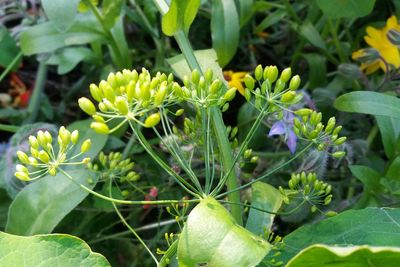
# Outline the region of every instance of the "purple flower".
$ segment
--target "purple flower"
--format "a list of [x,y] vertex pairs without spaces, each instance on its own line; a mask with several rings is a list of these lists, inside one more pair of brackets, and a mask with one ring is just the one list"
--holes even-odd
[[283,136],[287,146],[292,154],[294,154],[296,150],[297,144],[297,137],[293,131],[293,117],[294,117],[292,113],[284,110],[284,114],[282,120],[275,122],[272,126],[268,135],[268,136],[281,135]]

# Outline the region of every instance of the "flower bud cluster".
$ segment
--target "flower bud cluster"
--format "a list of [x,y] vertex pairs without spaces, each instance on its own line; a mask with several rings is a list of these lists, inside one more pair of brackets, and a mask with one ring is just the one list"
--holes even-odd
[[112,119],[123,119],[123,122],[130,121],[134,121],[145,127],[150,128],[156,126],[161,120],[159,109],[167,105],[175,103],[177,99],[174,92],[183,90],[178,83],[174,82],[174,78],[172,74],[168,75],[158,72],[155,77],[151,77],[150,72],[143,68],[141,74],[136,71],[124,70],[122,72],[112,73],[108,75],[107,80],[102,80],[98,85],[94,84],[90,84],[90,93],[92,97],[97,102],[97,107],[90,99],[83,97],[79,99],[79,105],[82,110],[93,117],[94,121],[90,126],[97,132],[103,134],[107,134],[112,132],[119,128],[123,123],[110,130],[108,124]]
[[80,161],[73,161],[74,159],[90,150],[91,144],[90,139],[86,139],[81,145],[79,154],[73,155],[67,155],[78,142],[79,138],[79,133],[77,129],[71,132],[63,126],[60,127],[58,135],[56,139],[59,146],[53,146],[53,136],[47,131],[38,131],[36,136],[33,135],[29,136],[29,144],[30,150],[28,154],[22,151],[17,151],[17,157],[22,164],[18,164],[16,167],[16,171],[15,176],[22,181],[31,181],[42,177],[47,174],[56,175],[59,167],[63,165],[76,165],[89,163],[90,158],[85,158]]
[[[320,152],[329,148],[337,148],[341,146],[346,141],[347,137],[339,137],[339,134],[342,128],[340,125],[336,125],[336,121],[335,117],[331,117],[327,122],[326,126],[322,124],[322,114],[307,108],[303,108],[293,112],[302,119],[294,118],[293,123],[293,130],[296,135],[301,138],[314,142]],[[332,157],[337,158],[341,158],[346,155],[344,151],[336,151],[331,154]]]
[[264,68],[259,64],[254,71],[254,77],[248,74],[244,77],[245,87],[244,95],[247,101],[251,101],[254,95],[254,104],[257,109],[262,110],[267,104],[270,111],[278,111],[289,106],[297,103],[302,99],[302,95],[295,92],[299,87],[301,81],[299,75],[292,76],[291,68],[286,68],[279,74],[278,68],[275,66],[268,66]]
[[122,182],[134,182],[140,180],[140,175],[132,169],[136,164],[130,160],[132,159],[122,159],[122,154],[119,152],[112,152],[107,155],[101,152],[98,157],[98,163],[90,164],[89,168],[95,171],[101,170],[103,179],[114,178],[118,178]]
[[283,196],[284,203],[289,203],[291,198],[299,197],[304,200],[312,206],[312,211],[315,211],[317,205],[329,205],[332,199],[332,193],[331,195],[332,188],[329,184],[317,179],[317,175],[313,172],[309,173],[301,172],[302,173],[292,174],[290,179],[288,183],[289,190],[285,190],[281,187],[278,188]]

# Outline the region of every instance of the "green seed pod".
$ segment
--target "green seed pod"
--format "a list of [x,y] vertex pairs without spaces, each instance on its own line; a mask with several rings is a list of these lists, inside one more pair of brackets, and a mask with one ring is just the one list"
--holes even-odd
[[17,172],[14,174],[19,180],[24,181],[29,181],[32,179],[30,179],[28,174],[24,172]]
[[258,79],[258,81],[262,79],[263,77],[263,69],[261,65],[258,65],[255,69],[254,74],[257,81]]
[[161,106],[166,96],[168,88],[167,86],[167,82],[163,82],[160,86],[156,93],[155,92],[154,101],[154,105],[158,107],[159,106]]
[[269,66],[265,68],[264,73],[264,79],[268,79],[271,84],[276,81],[277,78],[279,73],[278,68],[275,66]]
[[222,83],[219,79],[215,79],[217,80],[214,80],[209,88],[209,90],[210,94],[218,94],[220,91],[222,84]]
[[92,83],[89,87],[90,93],[93,98],[94,99],[99,102],[102,100],[103,96],[101,91],[97,85]]
[[342,129],[342,126],[340,125],[338,126],[333,130],[332,135],[338,135]]
[[248,74],[246,74],[244,78],[244,82],[246,87],[247,88],[251,91],[253,90],[255,86],[255,82],[253,78],[253,77]]
[[92,101],[85,97],[80,97],[78,101],[79,106],[83,111],[89,115],[93,115],[96,114],[96,109]]
[[343,151],[338,151],[333,153],[332,152],[332,157],[339,159],[345,156],[347,154]]
[[300,84],[301,80],[299,75],[295,75],[295,77],[294,75],[290,81],[289,86],[289,90],[292,90],[293,91],[298,89]]
[[336,121],[335,117],[331,117],[328,121],[326,126],[325,128],[325,132],[328,134],[330,134],[334,127],[335,127]]
[[144,123],[144,126],[147,128],[151,128],[155,126],[159,123],[161,118],[160,113],[154,113],[147,117]]
[[296,94],[294,91],[289,91],[285,93],[281,96],[281,102],[285,103],[289,103],[295,98]]
[[208,83],[212,83],[211,82],[213,78],[213,73],[212,69],[208,68],[205,73],[205,78]]
[[280,78],[280,80],[284,83],[288,82],[291,77],[291,68],[289,67],[287,68],[285,68],[282,72]]
[[192,83],[196,85],[199,83],[200,77],[200,72],[196,69],[192,71],[191,76]]
[[336,145],[342,145],[347,139],[347,137],[343,136],[345,137],[341,137],[337,139],[334,143]]
[[81,153],[85,153],[90,150],[91,145],[91,141],[92,140],[88,139],[84,141],[81,146]]
[[223,100],[226,101],[230,101],[235,97],[237,89],[234,87],[229,89],[225,92],[225,93],[223,97]]
[[40,152],[39,150],[38,158],[44,163],[48,163],[50,161],[50,157],[49,157],[48,153],[43,150],[41,150]]
[[115,100],[114,105],[116,107],[120,114],[125,115],[127,115],[129,111],[129,108],[127,100],[123,97],[121,96],[117,96]]
[[39,145],[37,138],[34,136],[30,135],[29,138],[29,142],[30,146],[36,149],[38,149]]
[[92,122],[90,126],[95,132],[102,134],[109,134],[110,131],[108,126],[107,125],[107,124],[99,122]]

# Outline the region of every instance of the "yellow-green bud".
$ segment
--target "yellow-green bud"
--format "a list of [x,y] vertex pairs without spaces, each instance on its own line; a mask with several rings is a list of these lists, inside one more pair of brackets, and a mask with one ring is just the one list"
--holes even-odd
[[102,100],[103,96],[101,91],[98,86],[92,83],[89,87],[90,93],[93,98],[94,99],[99,102]]
[[43,150],[41,150],[40,152],[39,150],[38,158],[44,163],[48,163],[50,161],[50,157],[49,157],[48,153]]
[[74,144],[76,144],[79,138],[79,132],[78,130],[74,130],[71,134],[71,142]]
[[123,97],[121,96],[117,96],[115,100],[114,105],[118,110],[120,113],[120,114],[124,115],[128,114],[129,110],[128,104],[127,100]]
[[224,100],[226,101],[230,101],[235,97],[237,89],[233,87],[233,88],[228,89],[225,93],[223,97]]
[[52,138],[51,134],[47,131],[45,131],[44,134],[46,141],[47,144],[51,144],[52,142]]
[[338,135],[341,130],[342,130],[342,126],[338,125],[340,126],[338,126],[333,130],[332,135]]
[[107,125],[107,124],[100,122],[92,122],[90,126],[95,132],[102,134],[109,134],[110,131],[108,126]]
[[285,103],[289,103],[295,98],[296,94],[294,91],[289,91],[285,93],[281,96],[281,102]]
[[82,161],[82,163],[86,164],[90,163],[90,159],[91,161],[90,157],[85,157]]
[[294,113],[299,116],[307,116],[311,114],[312,112],[312,110],[307,108],[302,108],[300,109],[295,111]]
[[218,79],[217,79],[213,81],[211,85],[209,90],[210,92],[210,94],[216,94],[220,91],[222,84],[222,82]]
[[96,109],[92,101],[85,97],[81,97],[78,101],[79,106],[83,111],[89,115],[94,115],[96,113]]
[[345,137],[341,137],[337,139],[334,143],[336,145],[342,145],[347,139],[347,137],[343,136]]
[[25,181],[29,181],[32,179],[30,179],[28,174],[24,172],[16,172],[14,175],[20,180]]
[[339,151],[332,153],[332,157],[339,159],[340,158],[344,157],[346,154],[344,151]]
[[324,214],[328,217],[333,217],[337,215],[338,213],[334,211],[332,211],[332,210],[327,212]]
[[36,159],[33,157],[29,157],[28,160],[29,158],[29,163],[32,165],[36,165],[38,163]]
[[285,68],[282,72],[280,78],[280,80],[284,83],[288,82],[291,77],[291,68],[289,67],[290,68]]
[[246,74],[244,78],[244,80],[246,88],[250,89],[248,90],[253,90],[255,86],[255,82],[253,78],[254,77],[252,77],[248,74]]
[[180,116],[184,113],[184,109],[180,109],[178,110],[177,110],[175,114],[176,116]]
[[20,161],[21,162],[25,164],[28,164],[29,163],[29,159],[27,155],[27,154],[22,151],[17,151],[17,156]]
[[246,158],[246,159],[251,157],[252,155],[252,149],[246,149],[244,152],[244,158]]
[[62,142],[64,145],[68,145],[70,142],[71,138],[71,134],[69,130],[68,130],[64,128],[66,127],[62,126],[59,131],[59,137],[61,138]]
[[221,110],[222,112],[226,112],[229,108],[229,103],[225,103],[222,108]]
[[57,172],[56,173],[56,168],[54,167],[52,167],[48,169],[49,174],[53,176],[55,176]]
[[37,158],[39,153],[40,152],[36,149],[32,147],[31,146],[30,151],[32,155],[32,156]]
[[264,79],[268,79],[269,80],[271,84],[276,81],[276,80],[278,76],[278,68],[275,66],[269,66],[265,68],[264,73]]
[[245,88],[244,95],[245,98],[248,103],[251,99],[251,91],[247,88]]
[[330,134],[334,127],[335,127],[336,121],[335,117],[331,117],[328,121],[326,126],[325,128],[325,132],[328,134]]
[[258,65],[255,70],[254,73],[256,80],[258,80],[258,81],[262,79],[263,77],[263,69],[261,65]]
[[192,83],[196,85],[199,83],[200,78],[200,74],[198,70],[196,69],[192,71],[191,76]]
[[126,95],[128,102],[131,102],[133,98],[134,98],[138,97],[136,95],[136,82],[134,81],[130,81],[128,85],[127,86],[126,91]]
[[162,83],[155,94],[154,98],[154,102],[155,106],[160,106],[163,102],[166,96],[168,88],[167,86],[167,82],[166,81]]
[[30,137],[29,135],[29,142],[30,146],[36,149],[40,146],[39,145],[38,141],[36,137],[31,135]]
[[301,80],[299,75],[295,75],[295,77],[294,75],[290,81],[289,86],[289,90],[292,90],[293,91],[298,89],[300,84]]
[[[105,84],[107,85],[103,86],[103,91],[104,97],[112,103],[115,101],[115,96],[116,98],[114,90],[109,84]],[[94,114],[89,114],[92,115]]]
[[37,138],[39,142],[40,145],[44,147],[46,146],[47,142],[45,135],[43,131],[39,130],[37,134]]
[[159,123],[161,118],[159,113],[154,113],[147,117],[144,123],[144,126],[147,128],[151,128],[155,126]]
[[88,139],[84,141],[81,146],[81,153],[85,153],[90,150],[91,145],[91,141],[92,140]]
[[203,76],[201,76],[199,80],[198,87],[202,89],[204,89],[206,84],[206,82]]
[[27,168],[23,165],[19,164],[16,165],[16,170],[19,172],[23,172],[28,174],[29,172]]
[[213,77],[213,73],[212,69],[208,68],[205,73],[205,78],[207,82],[211,82]]

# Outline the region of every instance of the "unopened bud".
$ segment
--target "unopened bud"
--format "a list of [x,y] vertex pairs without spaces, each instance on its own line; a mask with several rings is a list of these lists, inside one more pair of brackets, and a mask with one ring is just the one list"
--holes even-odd
[[23,172],[17,172],[14,174],[19,180],[26,181],[30,181],[29,175],[27,173]]
[[108,126],[107,125],[107,124],[99,122],[92,122],[90,126],[95,132],[102,134],[109,134],[110,131]]
[[96,113],[96,109],[92,101],[85,97],[81,97],[78,101],[79,106],[83,111],[89,115],[94,115]]
[[289,67],[290,68],[285,68],[282,72],[280,78],[280,80],[284,83],[288,82],[291,77],[291,68]]
[[263,69],[261,65],[258,65],[255,70],[254,73],[256,80],[258,80],[258,81],[262,79],[263,77]]
[[332,157],[339,159],[340,158],[344,157],[346,154],[344,151],[339,151],[332,153]]
[[20,161],[21,162],[25,164],[28,164],[29,163],[29,159],[27,155],[22,151],[17,151],[17,156]]
[[295,98],[296,94],[294,91],[289,91],[285,93],[281,96],[281,102],[285,103],[289,103]]
[[276,81],[276,80],[278,76],[278,68],[275,66],[269,66],[265,68],[264,73],[264,79],[268,79],[269,80],[271,84]]
[[159,123],[161,118],[160,113],[154,113],[147,117],[144,123],[144,126],[147,128],[151,128],[155,126]]
[[246,87],[247,88],[251,91],[253,90],[255,86],[255,82],[253,78],[254,77],[252,77],[248,74],[246,74],[244,78],[244,82]]
[[90,150],[91,145],[91,141],[92,140],[88,139],[84,141],[81,146],[81,152],[84,153],[85,153]]
[[31,135],[30,137],[29,135],[29,142],[30,146],[36,149],[40,146],[39,145],[38,141],[36,137]]
[[118,110],[120,114],[124,115],[128,114],[129,110],[128,104],[127,100],[123,97],[121,96],[117,96],[115,99],[114,105]]
[[48,163],[50,161],[50,157],[49,157],[48,153],[43,150],[41,150],[40,152],[39,150],[38,158],[44,163]]
[[299,75],[295,75],[295,77],[294,75],[290,81],[289,86],[289,90],[292,90],[293,91],[298,89],[300,84],[301,80]]

